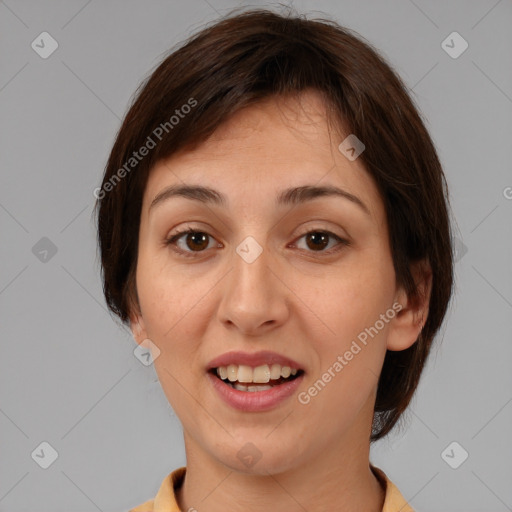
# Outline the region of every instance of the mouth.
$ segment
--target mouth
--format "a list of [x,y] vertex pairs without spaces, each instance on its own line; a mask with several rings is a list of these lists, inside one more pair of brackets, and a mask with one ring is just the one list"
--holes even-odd
[[239,391],[252,393],[266,391],[285,385],[302,376],[305,372],[301,369],[295,368],[274,363],[273,365],[265,364],[255,367],[243,365],[232,364],[209,369],[208,372],[227,386]]

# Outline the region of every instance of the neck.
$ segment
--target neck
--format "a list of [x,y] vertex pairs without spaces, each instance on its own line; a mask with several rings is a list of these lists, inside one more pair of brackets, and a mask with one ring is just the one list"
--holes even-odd
[[336,446],[328,446],[323,453],[318,453],[302,463],[280,472],[265,471],[266,474],[251,474],[238,472],[203,452],[185,432],[185,442],[187,461],[187,471],[183,485],[177,492],[177,498],[181,510],[185,511],[197,509],[206,512],[223,512],[227,510],[238,512],[249,510],[256,512],[281,509],[291,512],[318,512],[326,510],[345,512],[356,510],[364,510],[370,512],[381,512],[384,503],[385,491],[369,467],[369,442],[368,435],[361,437],[361,433],[368,434],[360,425],[354,425],[354,431],[359,433],[359,439],[355,439],[349,435]]

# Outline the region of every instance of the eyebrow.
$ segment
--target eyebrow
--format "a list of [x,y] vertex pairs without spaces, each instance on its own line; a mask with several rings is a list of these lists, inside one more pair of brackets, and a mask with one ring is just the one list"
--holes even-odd
[[[356,196],[340,188],[331,185],[325,186],[319,186],[305,185],[286,189],[277,194],[276,201],[277,205],[296,205],[321,197],[327,197],[331,196],[344,198],[359,206],[366,214],[371,215],[367,206]],[[160,204],[174,197],[182,197],[204,203],[209,203],[225,207],[228,203],[227,197],[222,193],[212,188],[196,185],[170,185],[156,195],[149,206],[149,210]]]

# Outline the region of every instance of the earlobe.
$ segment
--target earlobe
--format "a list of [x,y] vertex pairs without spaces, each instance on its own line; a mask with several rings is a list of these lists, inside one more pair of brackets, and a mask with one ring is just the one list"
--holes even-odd
[[138,313],[135,317],[130,317],[130,328],[132,332],[135,342],[140,345],[148,336],[147,335],[142,316]]
[[428,317],[429,304],[432,286],[432,273],[429,263],[422,261],[412,265],[411,270],[415,282],[417,287],[417,295],[409,297],[406,292],[402,287],[397,291],[396,300],[402,307],[390,323],[387,341],[387,349],[393,351],[399,351],[404,350],[412,346],[418,338]]

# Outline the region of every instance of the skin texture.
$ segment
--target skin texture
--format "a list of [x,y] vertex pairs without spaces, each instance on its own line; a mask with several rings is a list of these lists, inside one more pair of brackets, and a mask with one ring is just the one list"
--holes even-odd
[[[183,426],[188,470],[178,497],[182,511],[193,507],[200,511],[337,510],[381,511],[385,493],[369,468],[369,440],[377,383],[386,350],[404,350],[416,340],[427,313],[427,302],[411,305],[404,291],[396,285],[384,206],[375,185],[359,159],[351,162],[337,149],[343,138],[328,130],[323,100],[315,91],[309,91],[297,98],[272,98],[238,112],[195,151],[183,151],[156,165],[151,171],[143,199],[136,280],[140,311],[133,311],[131,326],[137,344],[148,338],[162,351],[154,363],[162,388]],[[403,307],[306,406],[294,395],[269,412],[240,412],[222,402],[206,376],[207,364],[215,357],[232,350],[250,351],[271,350],[297,360],[306,373],[298,392],[307,391],[364,330],[375,323],[395,302]],[[320,197],[299,205],[275,206],[275,195],[284,188],[304,185],[335,185],[358,197],[368,207],[369,213],[351,201],[337,197]],[[228,196],[227,208],[175,196],[148,211],[151,201],[166,186],[183,183],[213,187]],[[249,235],[264,249],[260,256],[249,265],[234,250]],[[184,235],[174,246],[164,243],[176,230],[190,227],[209,236],[204,246]],[[316,248],[304,234],[327,230],[349,242],[348,246],[331,237],[326,248]],[[236,455],[247,442],[255,444],[262,458],[249,468]],[[176,252],[179,248],[197,257],[185,257]],[[429,293],[428,279],[423,287]]]

